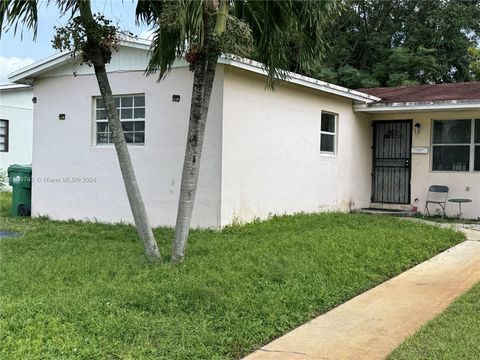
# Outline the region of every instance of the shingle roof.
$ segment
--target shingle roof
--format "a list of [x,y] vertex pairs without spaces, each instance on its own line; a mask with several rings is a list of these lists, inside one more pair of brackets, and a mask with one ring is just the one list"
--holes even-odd
[[466,100],[480,100],[480,82],[464,82],[460,83],[437,84],[429,85],[409,86],[389,87],[365,88],[356,90],[368,94],[378,97],[382,99],[380,102],[387,103],[422,102],[448,101],[455,100],[465,101]]

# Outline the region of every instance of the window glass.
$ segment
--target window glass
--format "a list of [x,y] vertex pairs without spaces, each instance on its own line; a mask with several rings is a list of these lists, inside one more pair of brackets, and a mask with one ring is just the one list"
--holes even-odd
[[475,122],[475,131],[474,142],[480,144],[480,119],[476,119]]
[[97,143],[100,144],[106,144],[110,143],[109,137],[110,133],[108,132],[100,132],[98,133],[97,134]]
[[133,105],[133,97],[129,96],[130,97],[121,97],[121,106],[122,108],[127,107],[132,107]]
[[123,131],[133,131],[134,129],[134,122],[122,122],[122,125]]
[[134,136],[135,136],[135,140],[134,138],[136,144],[143,144],[144,142],[145,133],[143,132],[136,132]]
[[465,144],[470,143],[471,139],[471,120],[435,120],[433,123],[433,144]]
[[121,112],[121,118],[124,119],[132,119],[132,109],[123,109],[122,107]]
[[335,115],[328,113],[322,113],[321,126],[321,131],[324,132],[329,132],[334,133],[335,131]]
[[134,106],[137,107],[141,107],[145,106],[145,97],[143,96],[135,96],[134,99]]
[[135,109],[134,110],[134,117],[135,119],[140,118],[145,118],[145,108],[137,108]]
[[108,132],[109,130],[109,126],[108,122],[98,122],[97,125],[97,132]]
[[96,116],[97,120],[100,120],[107,119],[106,112],[105,110],[98,110],[97,108],[96,112]]
[[325,134],[321,134],[321,143],[320,150],[326,152],[334,152],[334,135]]
[[480,146],[476,145],[478,146],[475,146],[474,165],[474,171],[480,171]]
[[470,146],[434,146],[433,149],[433,167],[432,165],[433,170],[442,171],[469,171]]

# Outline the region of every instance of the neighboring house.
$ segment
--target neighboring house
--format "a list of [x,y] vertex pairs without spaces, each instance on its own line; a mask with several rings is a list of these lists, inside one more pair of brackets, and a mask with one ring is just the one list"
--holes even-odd
[[32,158],[32,139],[33,117],[32,102],[33,90],[29,85],[10,84],[6,85],[0,85],[0,169],[6,170],[12,164],[31,164]]
[[[430,184],[445,184],[451,187],[451,197],[470,197],[474,202],[462,208],[466,217],[480,217],[480,174],[475,166],[480,160],[472,133],[479,130],[480,106],[480,99],[449,101],[408,102],[400,104],[381,101],[382,96],[356,91],[294,74],[286,81],[277,81],[276,91],[266,91],[264,69],[254,61],[223,56],[219,61],[208,117],[198,188],[192,223],[195,227],[220,227],[228,224],[267,218],[273,214],[335,210],[345,211],[372,206],[408,207],[417,197],[421,206]],[[19,83],[34,82],[34,131],[32,209],[33,215],[47,215],[56,219],[95,219],[111,222],[133,220],[130,211],[93,70],[75,63],[69,54],[59,54],[11,74],[10,80]],[[155,225],[174,225],[178,201],[191,98],[192,76],[187,63],[178,62],[164,81],[158,82],[155,76],[145,77],[149,42],[123,41],[108,67],[110,81],[117,100],[135,170],[151,221]],[[448,147],[456,140],[467,141],[469,158],[464,160],[465,149],[453,148],[453,161]],[[451,215],[458,211],[456,205],[450,203],[446,211]],[[431,124],[440,143],[431,143]],[[382,161],[388,170],[377,169]],[[418,122],[420,126],[417,134],[413,130]],[[468,119],[450,123],[450,119]],[[388,159],[379,159],[380,152]],[[372,144],[377,149],[372,156]]]

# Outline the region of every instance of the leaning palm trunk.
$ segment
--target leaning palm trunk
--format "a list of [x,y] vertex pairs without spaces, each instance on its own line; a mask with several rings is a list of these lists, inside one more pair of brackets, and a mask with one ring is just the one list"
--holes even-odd
[[[112,132],[113,140],[119,163],[127,195],[129,201],[138,235],[143,244],[145,253],[148,259],[152,261],[161,261],[161,256],[151,228],[147,213],[141,195],[132,164],[126,141],[124,136],[121,122],[119,118],[107,74],[105,64],[100,47],[95,41],[91,41],[91,46],[89,50],[90,60],[92,62],[102,98],[105,105],[109,126]],[[91,11],[89,3],[84,6],[79,6],[80,11],[80,15],[87,29],[89,24],[93,24],[94,20]]]
[[206,51],[201,53],[199,57],[194,64],[194,77],[192,93],[192,98],[186,148],[182,174],[180,193],[175,232],[175,237],[172,254],[172,261],[177,262],[182,260],[184,256],[190,227],[198,181],[200,167],[200,163],[210,99],[211,94],[216,71],[217,57],[216,50],[213,55]]

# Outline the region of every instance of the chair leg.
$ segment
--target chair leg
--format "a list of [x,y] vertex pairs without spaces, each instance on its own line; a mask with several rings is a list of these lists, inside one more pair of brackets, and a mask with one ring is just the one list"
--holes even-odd
[[442,209],[442,221],[446,215],[445,212],[445,205],[439,204]]
[[428,201],[425,206],[424,215],[425,217],[425,210],[427,213],[429,217],[430,215],[428,205]]

